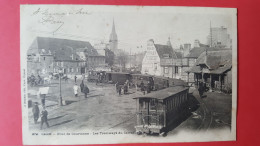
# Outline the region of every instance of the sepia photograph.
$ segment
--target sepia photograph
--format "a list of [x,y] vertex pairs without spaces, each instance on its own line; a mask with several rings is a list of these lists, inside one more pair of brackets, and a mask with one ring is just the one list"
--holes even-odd
[[232,8],[184,7],[162,6],[114,6],[92,5],[20,5],[20,40],[21,76],[21,96],[22,114],[23,144],[29,145],[88,144],[135,143],[155,143],[188,142],[219,141],[232,141],[236,139],[237,85],[237,10]]

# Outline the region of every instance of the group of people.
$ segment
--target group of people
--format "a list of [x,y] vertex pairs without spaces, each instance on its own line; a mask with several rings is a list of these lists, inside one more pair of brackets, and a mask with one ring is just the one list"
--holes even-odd
[[28,80],[28,82],[31,86],[35,86],[43,83],[44,82],[41,76],[39,75],[35,76],[32,74],[33,75],[29,76],[27,80]]
[[40,116],[41,121],[40,125],[40,129],[42,129],[44,122],[49,129],[48,117],[48,113],[45,107],[45,105],[42,105],[42,109],[41,113],[38,105],[38,102],[35,102],[32,108],[33,117],[34,121],[34,122],[36,125],[39,118]]
[[141,93],[142,91],[145,96],[145,92],[149,93],[153,90],[153,86],[151,82],[149,81],[148,81],[146,86],[143,81],[143,79],[140,84]]
[[[88,92],[89,94],[89,89],[87,85],[83,83],[85,82],[84,81],[83,79],[80,85],[80,90],[83,94],[84,93],[86,99],[87,97]],[[73,87],[75,97],[78,97],[78,92],[79,88],[76,82],[75,85]]]
[[122,95],[122,93],[125,94],[127,94],[129,89],[129,82],[127,79],[126,82],[122,85],[121,86],[118,82],[115,84],[116,88],[116,92],[120,95]]

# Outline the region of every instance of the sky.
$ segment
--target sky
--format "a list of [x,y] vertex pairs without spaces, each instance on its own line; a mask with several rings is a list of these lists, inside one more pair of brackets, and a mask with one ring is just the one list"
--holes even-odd
[[210,31],[210,21],[212,27],[219,27],[223,26],[228,28],[228,32],[232,37],[232,31],[236,22],[234,18],[234,9],[214,8],[202,8],[180,7],[156,7],[124,6],[98,6],[76,5],[23,5],[21,8],[21,48],[26,50],[37,36],[61,38],[76,40],[88,41],[93,45],[102,41],[108,43],[110,34],[112,30],[112,24],[114,19],[116,31],[118,38],[118,48],[132,53],[145,51],[147,41],[152,38],[156,44],[166,44],[169,37],[174,48],[179,48],[180,44],[189,43],[193,45],[195,39],[199,39],[201,43],[206,43],[206,39]]

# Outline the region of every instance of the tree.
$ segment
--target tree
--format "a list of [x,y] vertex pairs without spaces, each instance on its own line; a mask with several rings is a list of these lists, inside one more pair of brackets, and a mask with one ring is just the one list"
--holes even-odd
[[115,56],[114,52],[108,49],[105,49],[105,63],[106,63],[110,66],[112,66],[114,64],[114,60]]
[[128,57],[129,56],[125,53],[126,52],[120,51],[117,57],[118,61],[118,62],[122,68],[124,71],[126,66],[126,65]]

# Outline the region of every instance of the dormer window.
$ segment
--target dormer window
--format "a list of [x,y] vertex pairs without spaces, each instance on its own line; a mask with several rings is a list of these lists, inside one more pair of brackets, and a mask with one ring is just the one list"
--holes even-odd
[[169,54],[163,54],[163,58],[169,58]]

